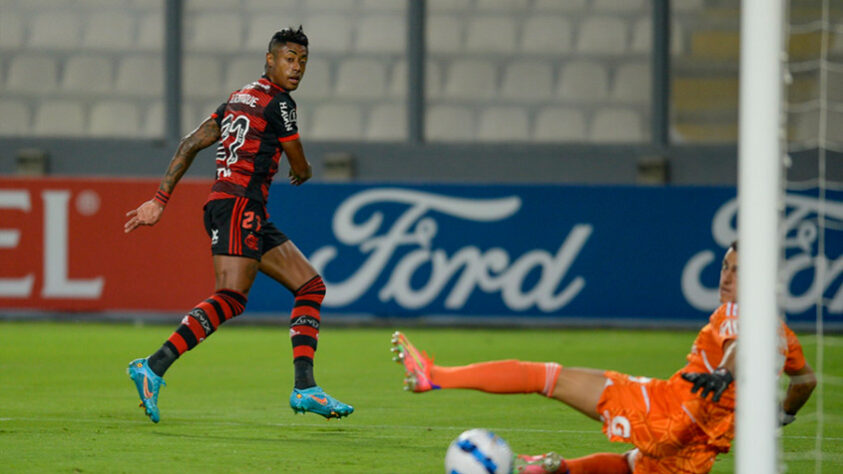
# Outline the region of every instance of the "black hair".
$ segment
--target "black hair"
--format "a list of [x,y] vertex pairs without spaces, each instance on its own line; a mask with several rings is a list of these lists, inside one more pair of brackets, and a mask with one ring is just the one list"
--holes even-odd
[[298,29],[295,30],[291,27],[285,28],[274,33],[268,45],[268,52],[272,52],[275,47],[290,42],[298,44],[307,47],[309,42],[307,37],[303,30],[302,25],[299,25]]
[[739,241],[735,240],[730,244],[729,248],[736,252],[738,251],[738,242]]

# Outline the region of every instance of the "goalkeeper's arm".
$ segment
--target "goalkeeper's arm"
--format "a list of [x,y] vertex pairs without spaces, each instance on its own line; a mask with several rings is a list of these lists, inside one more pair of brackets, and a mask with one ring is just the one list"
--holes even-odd
[[787,425],[795,420],[795,416],[799,409],[806,403],[813,391],[817,383],[815,373],[807,362],[802,369],[786,373],[791,378],[782,405],[782,411],[780,421],[782,425]]
[[710,373],[682,373],[682,378],[692,383],[691,392],[695,393],[700,390],[700,395],[704,400],[710,393],[712,394],[711,401],[716,402],[720,400],[721,396],[734,381],[733,375],[735,371],[736,361],[736,348],[735,339],[727,341],[724,345],[724,355],[719,366]]

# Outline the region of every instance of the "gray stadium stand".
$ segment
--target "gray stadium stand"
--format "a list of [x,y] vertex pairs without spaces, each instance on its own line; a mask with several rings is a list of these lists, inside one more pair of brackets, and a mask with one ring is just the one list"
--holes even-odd
[[96,102],[91,108],[88,134],[92,136],[101,137],[112,136],[121,137],[136,136],[141,125],[140,118],[140,112],[135,104],[131,102],[121,101],[109,101]]
[[492,142],[505,141],[525,141],[529,139],[529,122],[526,110],[522,107],[512,106],[492,106],[482,110],[479,117],[477,132],[477,137],[479,140]]
[[405,140],[407,136],[406,107],[402,105],[393,105],[387,104],[375,106],[371,111],[366,131],[365,138],[370,140],[399,141]]

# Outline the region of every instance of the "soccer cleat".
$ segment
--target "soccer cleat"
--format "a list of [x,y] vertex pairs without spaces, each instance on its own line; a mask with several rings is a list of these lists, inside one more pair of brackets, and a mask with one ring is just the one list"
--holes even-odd
[[321,415],[327,419],[336,418],[340,418],[350,415],[354,410],[353,406],[348,405],[337,400],[327,394],[318,386],[314,386],[306,389],[294,389],[291,394],[290,399],[290,405],[294,412],[303,414],[307,412],[312,412]]
[[540,455],[524,455],[522,454],[516,455],[514,465],[516,474],[547,474],[551,473],[560,474],[567,474],[570,472],[566,462],[559,454],[552,452]]
[[157,405],[158,396],[161,386],[166,386],[165,381],[151,370],[145,357],[131,361],[126,372],[134,382],[141,400],[140,406],[144,408],[145,412],[154,423],[158,423],[160,419],[160,414]]
[[426,353],[415,348],[403,333],[396,331],[392,336],[391,342],[393,346],[390,350],[394,353],[393,360],[404,365],[406,374],[404,381],[404,389],[418,393],[441,388],[437,385],[433,384],[430,379],[430,368],[433,363],[432,359],[428,357]]

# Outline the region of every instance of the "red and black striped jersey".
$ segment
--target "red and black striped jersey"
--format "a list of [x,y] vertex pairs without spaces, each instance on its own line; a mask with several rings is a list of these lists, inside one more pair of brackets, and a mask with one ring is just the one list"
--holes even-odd
[[227,102],[221,105],[211,117],[219,124],[221,132],[220,142],[216,154],[216,180],[207,201],[235,196],[249,198],[266,204],[270,184],[277,170],[282,152],[281,143],[299,138],[296,105],[288,92],[264,77],[230,94]]

